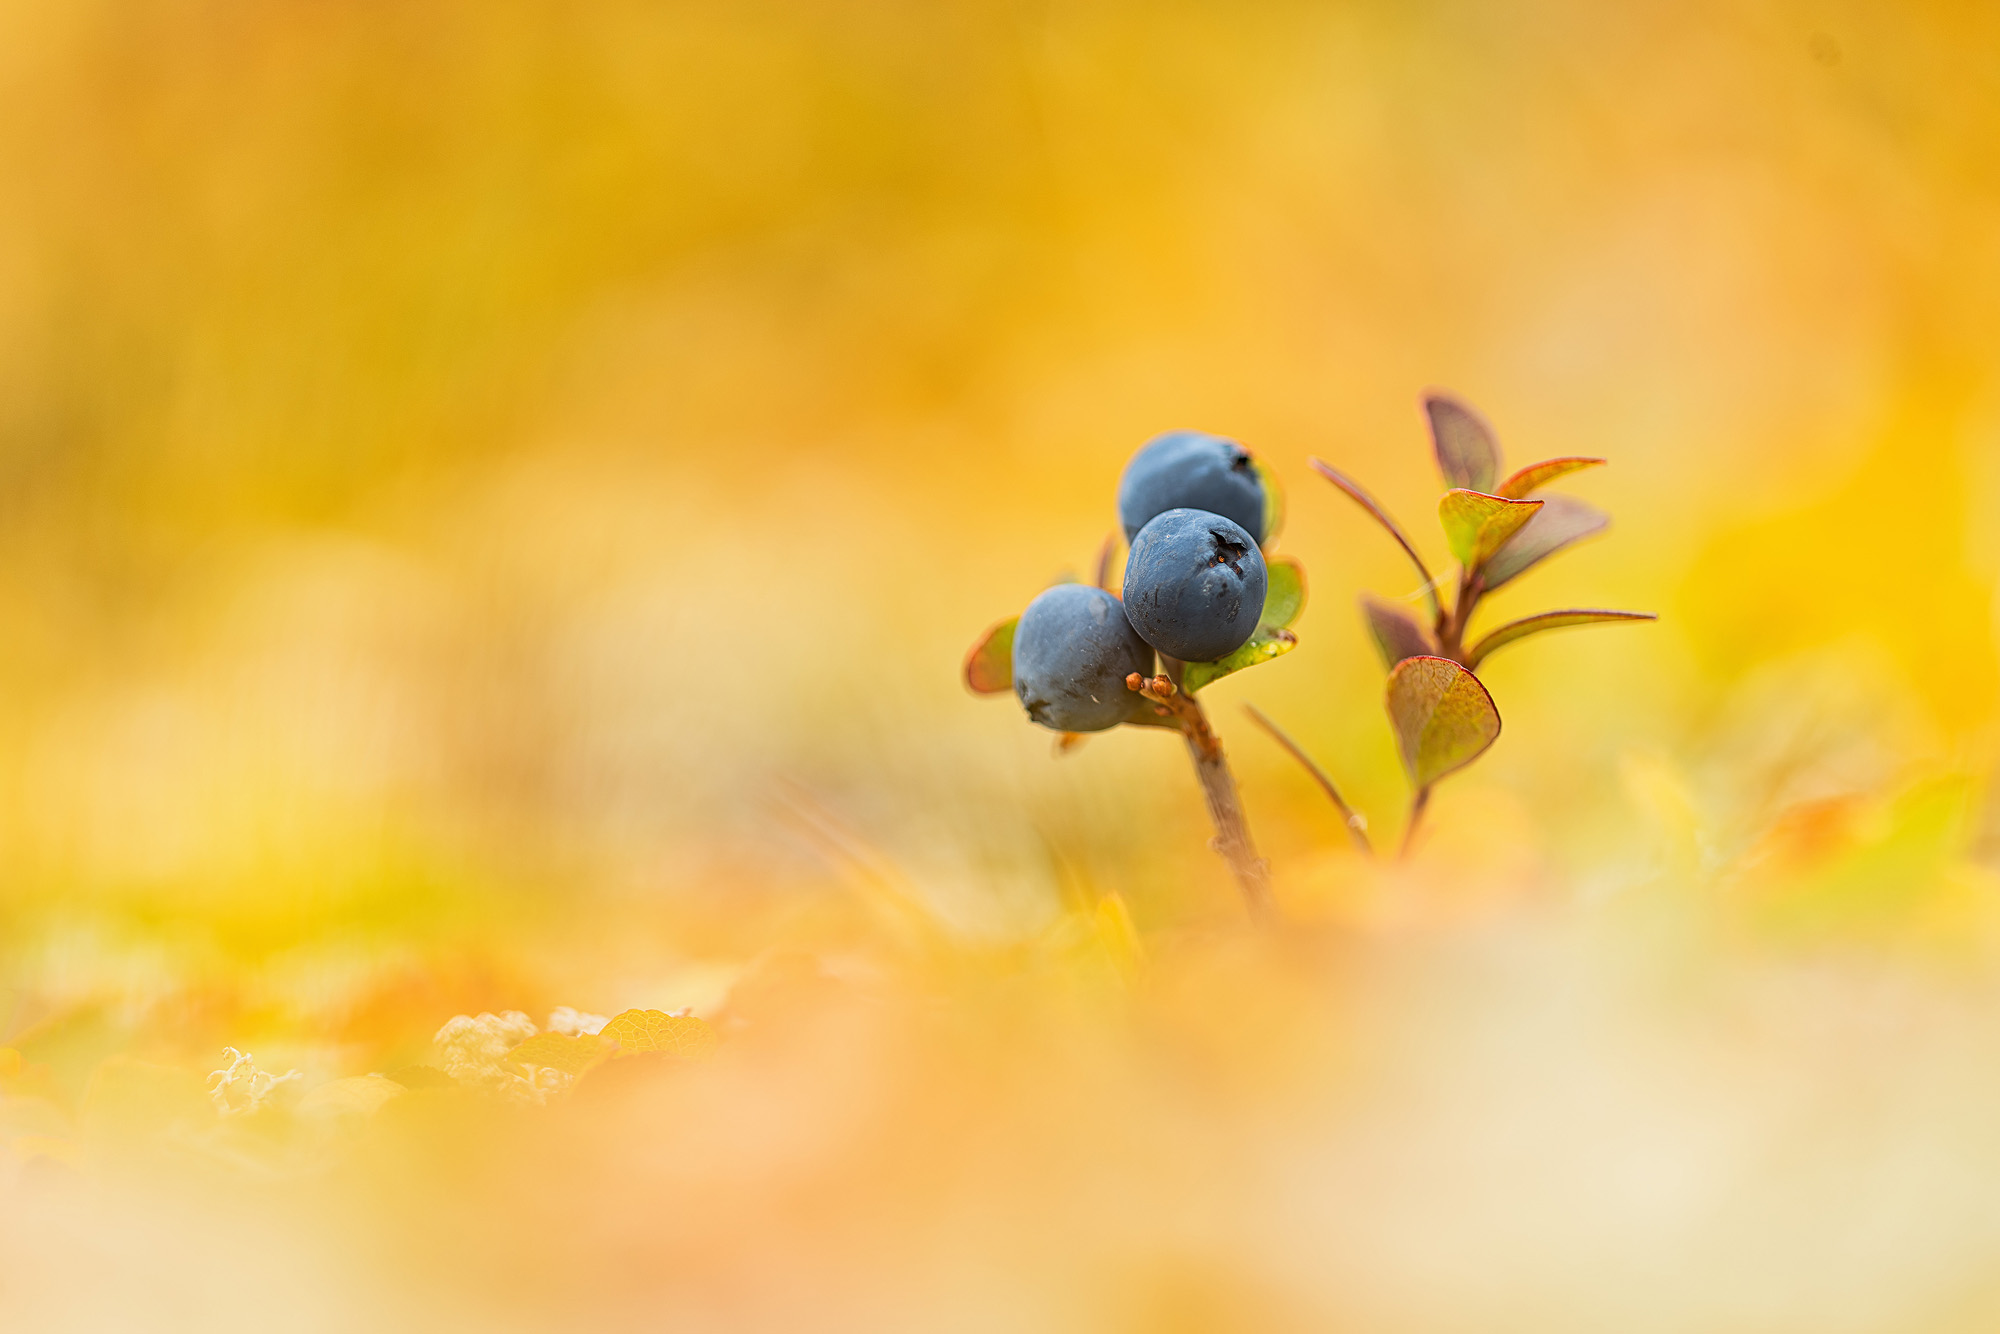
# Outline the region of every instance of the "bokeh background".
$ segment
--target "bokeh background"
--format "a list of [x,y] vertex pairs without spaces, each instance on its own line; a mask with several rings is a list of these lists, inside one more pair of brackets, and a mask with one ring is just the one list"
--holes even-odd
[[[0,5],[0,1046],[0,1308],[20,1329],[1359,1330],[1981,1331],[2000,1319],[2000,817],[1990,803],[2000,531],[2000,10],[1976,3],[1128,3],[1123,0],[353,0],[12,0]],[[1277,469],[1312,592],[1297,652],[1208,692],[1291,926],[1275,940],[1248,932],[1171,736],[1111,733],[1060,758],[1009,702],[967,696],[958,663],[983,627],[1096,558],[1122,462],[1151,433],[1185,426],[1237,435]],[[1614,512],[1614,530],[1506,591],[1498,611],[1587,604],[1659,610],[1661,622],[1532,640],[1483,672],[1508,723],[1492,755],[1445,787],[1409,866],[1366,865],[1306,777],[1240,715],[1252,701],[1287,725],[1391,839],[1405,798],[1355,595],[1412,592],[1401,555],[1305,465],[1316,454],[1363,478],[1441,559],[1419,391],[1459,392],[1493,420],[1511,459],[1607,454],[1570,488]],[[200,1080],[232,1045],[311,1084],[416,1062],[455,1013],[691,1007],[735,1033],[714,1064],[623,1096],[522,1111],[455,1102],[312,1133],[275,1112],[260,1136],[200,1124]]]

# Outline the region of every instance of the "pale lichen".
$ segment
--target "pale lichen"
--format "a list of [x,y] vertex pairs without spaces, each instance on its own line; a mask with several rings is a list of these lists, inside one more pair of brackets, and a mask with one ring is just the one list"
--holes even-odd
[[295,1069],[283,1075],[274,1075],[259,1068],[251,1054],[229,1047],[223,1053],[228,1065],[211,1073],[207,1081],[208,1093],[223,1116],[253,1114],[263,1109],[275,1089],[302,1078],[301,1072]]

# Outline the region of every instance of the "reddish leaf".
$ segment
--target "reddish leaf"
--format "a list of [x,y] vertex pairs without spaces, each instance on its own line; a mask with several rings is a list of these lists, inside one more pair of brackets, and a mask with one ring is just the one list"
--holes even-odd
[[1609,516],[1588,503],[1566,495],[1553,495],[1542,503],[1542,507],[1521,530],[1486,563],[1483,583],[1488,590],[1498,588],[1541,561],[1570,545],[1602,530],[1609,523]]
[[1430,426],[1436,458],[1447,486],[1490,494],[1499,472],[1501,455],[1494,432],[1477,413],[1450,395],[1434,391],[1424,397],[1423,404]]
[[964,665],[964,679],[969,689],[976,694],[1006,693],[1012,689],[1012,649],[1015,630],[1019,620],[1018,615],[997,623],[985,633],[969,652]]
[[1501,719],[1487,691],[1471,672],[1447,658],[1426,656],[1406,659],[1393,670],[1388,683],[1387,707],[1407,773],[1419,792],[1477,758],[1493,743],[1501,729]]
[[1407,535],[1390,515],[1357,483],[1317,457],[1309,459],[1310,465],[1369,513],[1396,541],[1415,566],[1423,580],[1423,586],[1435,612],[1441,615],[1441,607],[1433,578]]
[[1436,647],[1416,617],[1399,605],[1365,594],[1361,597],[1361,607],[1370,632],[1387,668],[1393,669],[1399,662],[1409,657],[1435,655]]
[[1495,650],[1529,636],[1551,630],[1592,624],[1657,621],[1657,614],[1606,610],[1578,609],[1546,612],[1507,623],[1488,633],[1471,646],[1466,656],[1466,665],[1474,669]]
[[1601,458],[1579,457],[1562,457],[1530,465],[1519,470],[1503,481],[1494,493],[1500,496],[1515,499],[1523,498],[1539,488],[1569,473],[1604,464],[1606,460]]
[[1439,517],[1454,555],[1467,570],[1477,570],[1529,522],[1545,502],[1513,500],[1464,489],[1453,489],[1445,493],[1439,504]]

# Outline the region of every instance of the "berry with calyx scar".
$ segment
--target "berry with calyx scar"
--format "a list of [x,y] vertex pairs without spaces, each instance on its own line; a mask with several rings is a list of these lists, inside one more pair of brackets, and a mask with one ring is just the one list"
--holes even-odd
[[1258,545],[1266,538],[1266,494],[1264,482],[1249,451],[1233,440],[1203,432],[1181,430],[1153,438],[1133,456],[1120,480],[1117,511],[1128,542],[1156,516],[1171,509],[1188,508],[1219,514],[1239,524]]
[[1206,662],[1222,659],[1249,640],[1263,615],[1269,574],[1254,537],[1240,525],[1220,514],[1184,508],[1167,511],[1151,519],[1134,538],[1124,577],[1124,610],[1133,627],[1148,644],[1166,656],[1184,661]]
[[1137,701],[1125,681],[1134,672],[1151,675],[1155,654],[1129,624],[1117,598],[1103,589],[1079,584],[1063,584],[1047,589],[1030,603],[1015,629],[1012,651],[1013,689],[1033,722],[1062,732],[1092,732],[1107,729],[1131,718]]

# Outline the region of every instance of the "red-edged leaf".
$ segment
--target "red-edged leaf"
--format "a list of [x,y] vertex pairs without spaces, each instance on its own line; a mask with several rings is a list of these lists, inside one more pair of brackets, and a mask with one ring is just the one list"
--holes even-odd
[[1019,619],[1018,615],[997,623],[986,631],[969,652],[964,665],[964,680],[970,691],[979,694],[1005,693],[1012,689],[1012,651],[1014,635]]
[[1657,614],[1651,613],[1588,609],[1576,609],[1541,613],[1505,624],[1488,633],[1471,646],[1467,653],[1466,665],[1474,669],[1495,650],[1529,636],[1551,630],[1593,624],[1628,622],[1647,622],[1657,620]]
[[1487,691],[1471,672],[1447,658],[1426,656],[1406,659],[1391,672],[1387,693],[1387,707],[1407,772],[1414,786],[1421,791],[1475,759],[1491,745],[1501,730],[1501,719]]
[[1423,580],[1423,587],[1432,604],[1434,612],[1441,614],[1441,607],[1433,578],[1406,533],[1397,523],[1365,489],[1330,465],[1315,457],[1308,460],[1311,466],[1372,516],[1394,539],[1413,563]]
[[1553,459],[1530,465],[1519,470],[1502,482],[1494,493],[1513,500],[1525,497],[1541,487],[1567,474],[1603,464],[1607,461],[1601,458],[1573,456]]
[[1439,504],[1439,517],[1454,555],[1467,570],[1476,570],[1528,523],[1545,502],[1513,500],[1464,489],[1453,489],[1445,493]]
[[1399,605],[1365,594],[1360,599],[1362,611],[1372,637],[1387,667],[1392,669],[1404,659],[1419,656],[1436,655],[1436,648],[1427,632],[1416,617]]
[[1423,404],[1429,423],[1438,464],[1447,486],[1491,494],[1499,473],[1501,456],[1495,435],[1483,419],[1467,405],[1445,393],[1434,391],[1424,395]]
[[1572,544],[1602,530],[1609,523],[1609,516],[1588,503],[1566,495],[1552,495],[1542,503],[1542,507],[1521,530],[1486,563],[1483,582],[1487,590],[1498,588],[1541,561]]

